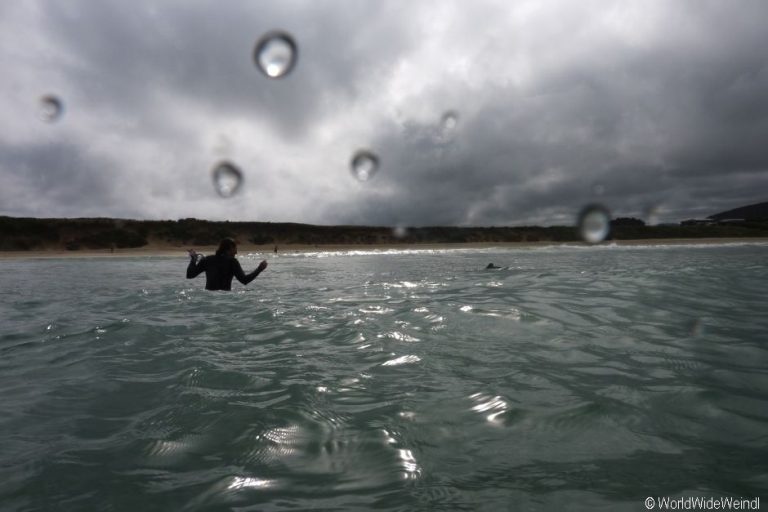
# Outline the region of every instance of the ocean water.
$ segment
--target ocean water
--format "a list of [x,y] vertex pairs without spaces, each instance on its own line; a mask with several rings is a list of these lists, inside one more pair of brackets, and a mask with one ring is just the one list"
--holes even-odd
[[[204,291],[204,279],[185,280],[186,258],[151,258],[3,260],[0,276],[0,510],[132,511],[211,510],[643,510],[646,496],[730,496],[768,500],[768,245],[764,244],[675,247],[564,247],[513,249],[315,253],[268,255],[270,268],[246,288],[235,282],[231,293]],[[255,268],[262,255],[240,255],[245,270]],[[489,261],[504,268],[484,270]]]

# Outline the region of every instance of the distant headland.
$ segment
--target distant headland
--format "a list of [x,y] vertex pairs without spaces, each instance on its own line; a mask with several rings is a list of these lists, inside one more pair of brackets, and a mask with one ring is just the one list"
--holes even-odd
[[[231,237],[246,245],[270,250],[295,246],[342,246],[524,243],[543,242],[551,243],[580,242],[579,234],[574,226],[460,227],[430,227],[396,228],[377,226],[328,226],[292,223],[212,221],[189,218],[177,220],[134,220],[103,218],[21,218],[0,216],[0,251],[91,251],[149,247],[159,250],[173,250],[185,247],[214,246],[224,237]],[[633,218],[612,219],[609,240],[733,238],[768,238],[768,202],[713,215],[705,219],[684,221],[678,224],[647,225],[642,220]]]

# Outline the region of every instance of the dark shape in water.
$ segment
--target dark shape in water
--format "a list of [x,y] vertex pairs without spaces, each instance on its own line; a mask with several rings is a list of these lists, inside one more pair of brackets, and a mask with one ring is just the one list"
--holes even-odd
[[275,79],[284,77],[290,73],[295,66],[298,56],[298,50],[295,41],[291,35],[282,31],[273,31],[266,34],[260,38],[256,45],[253,56],[255,62],[257,66],[267,77]]

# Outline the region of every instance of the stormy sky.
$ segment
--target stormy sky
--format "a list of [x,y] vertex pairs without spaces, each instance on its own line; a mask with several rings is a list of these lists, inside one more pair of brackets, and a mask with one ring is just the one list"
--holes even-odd
[[[266,1],[32,0],[0,4],[0,215],[51,217],[195,218],[373,225],[476,225],[571,224],[582,205],[601,202],[616,216],[634,216],[657,222],[677,222],[768,199],[768,3],[763,0],[597,1],[316,1]],[[280,79],[269,78],[254,64],[254,47],[262,35],[276,29],[291,34],[299,50],[293,71]],[[222,161],[240,168],[244,183],[232,197],[221,197],[214,188],[213,169]],[[379,157],[379,168],[367,182],[354,178],[349,165],[356,151],[367,148]],[[40,100],[48,94],[60,99],[63,109],[56,119],[45,120]],[[452,112],[455,126],[442,121]]]

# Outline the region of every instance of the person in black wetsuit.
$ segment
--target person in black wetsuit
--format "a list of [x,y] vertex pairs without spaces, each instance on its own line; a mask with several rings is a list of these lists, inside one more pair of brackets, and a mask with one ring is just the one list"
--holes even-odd
[[256,278],[267,266],[267,261],[263,260],[255,271],[249,274],[245,274],[239,262],[235,257],[237,253],[237,244],[230,237],[221,241],[220,245],[215,255],[204,257],[198,261],[198,254],[193,250],[189,249],[190,262],[187,268],[186,278],[191,279],[196,277],[204,271],[206,274],[206,290],[230,290],[233,277],[237,278],[242,284],[246,285]]

